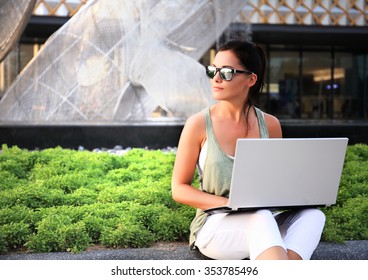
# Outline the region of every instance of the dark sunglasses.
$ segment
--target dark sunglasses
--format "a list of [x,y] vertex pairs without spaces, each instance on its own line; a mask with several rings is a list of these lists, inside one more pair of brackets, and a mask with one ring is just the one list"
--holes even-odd
[[227,67],[224,67],[218,68],[214,66],[210,65],[205,67],[206,69],[206,73],[209,78],[212,79],[216,76],[216,75],[218,71],[222,80],[231,81],[235,73],[241,73],[250,74],[254,74],[253,72],[246,70],[239,70]]

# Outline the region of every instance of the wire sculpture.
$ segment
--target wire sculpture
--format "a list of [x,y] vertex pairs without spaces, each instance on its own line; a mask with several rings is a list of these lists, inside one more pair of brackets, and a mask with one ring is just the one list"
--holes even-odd
[[[51,124],[64,123],[89,123],[138,122],[165,119],[183,119],[207,106],[211,103],[211,94],[208,80],[205,75],[203,67],[198,61],[214,43],[236,16],[247,2],[242,0],[223,1],[217,0],[140,0],[136,1],[106,0],[90,0],[65,24],[48,39],[40,51],[19,75],[0,101],[0,122],[43,123]],[[158,108],[161,112],[158,118],[153,117]]]

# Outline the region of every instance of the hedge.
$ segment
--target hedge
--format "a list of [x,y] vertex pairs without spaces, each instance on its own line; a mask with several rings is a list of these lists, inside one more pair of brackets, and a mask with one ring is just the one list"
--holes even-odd
[[[135,148],[120,156],[108,153],[98,153],[90,151],[77,151],[59,147],[36,151],[23,150],[16,146],[10,147],[4,144],[0,153],[0,254],[6,254],[17,249],[30,252],[51,252],[60,251],[81,252],[93,245],[101,245],[114,248],[139,247],[147,247],[158,241],[188,241],[190,223],[195,213],[195,209],[174,202],[171,197],[171,177],[175,156],[175,152],[168,152]],[[365,220],[368,215],[368,146],[361,144],[357,144],[348,147],[336,205],[328,208],[322,208],[328,219],[321,239],[326,241],[341,242],[345,240],[368,240],[368,225]],[[192,184],[199,186],[197,176]]]

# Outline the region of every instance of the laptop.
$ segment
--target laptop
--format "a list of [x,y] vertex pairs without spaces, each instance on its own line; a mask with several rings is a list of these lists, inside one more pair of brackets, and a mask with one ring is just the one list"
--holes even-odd
[[228,206],[206,209],[206,213],[210,214],[239,211],[252,211],[260,209],[283,210],[299,208],[322,207],[330,206],[336,203],[337,195],[344,163],[349,138],[270,138],[266,139],[238,139],[237,141]]

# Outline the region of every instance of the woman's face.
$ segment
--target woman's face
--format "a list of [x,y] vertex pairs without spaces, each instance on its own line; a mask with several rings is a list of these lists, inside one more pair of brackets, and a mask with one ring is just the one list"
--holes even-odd
[[[238,73],[233,74],[233,77],[231,81],[222,80],[218,71],[214,78],[210,80],[213,96],[214,99],[219,100],[239,100],[243,102],[247,99],[248,95],[249,87],[254,84],[253,80],[255,75],[250,74]],[[214,60],[212,65],[218,68],[225,67],[231,68],[239,70],[247,70],[240,63],[238,59],[235,55],[230,49],[226,51],[221,51],[217,53]]]

